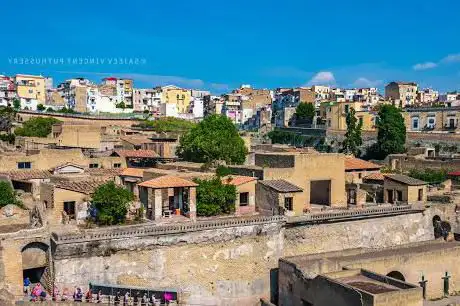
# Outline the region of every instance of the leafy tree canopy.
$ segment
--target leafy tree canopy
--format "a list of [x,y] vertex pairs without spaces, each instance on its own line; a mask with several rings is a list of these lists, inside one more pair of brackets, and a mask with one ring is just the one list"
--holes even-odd
[[216,178],[206,180],[196,179],[195,182],[199,185],[197,188],[197,216],[213,216],[223,214],[229,214],[235,212],[236,188],[234,185],[223,184],[219,177],[214,177]]
[[359,157],[361,153],[360,151],[360,147],[362,144],[362,135],[361,137],[362,123],[355,117],[356,111],[352,107],[348,113],[347,112],[346,118],[347,130],[345,135],[345,139],[342,144],[342,147],[341,151],[348,154],[352,154],[357,157]]
[[444,169],[419,169],[414,168],[409,171],[409,176],[425,181],[432,184],[444,182],[448,177],[448,170]]
[[177,152],[178,156],[188,161],[209,163],[215,161],[222,160],[229,164],[233,163],[242,164],[245,160],[247,152],[248,152],[243,140],[238,133],[237,129],[230,119],[224,116],[218,115],[213,115],[206,118],[181,137]]
[[13,108],[16,110],[20,110],[21,106],[20,100],[16,98],[14,99],[13,100]]
[[52,125],[62,122],[56,118],[48,117],[37,117],[27,120],[29,121],[24,122],[22,127],[14,129],[17,136],[40,137],[46,137],[50,134],[52,129]]
[[8,106],[6,107],[1,107],[0,110],[0,131],[5,131],[10,132],[12,127],[12,124],[16,115],[16,110],[13,108]]
[[151,128],[158,132],[186,132],[196,125],[192,121],[171,117],[163,117],[156,120],[147,120],[140,124],[141,127]]
[[370,147],[367,154],[368,158],[379,159],[385,159],[387,155],[401,153],[405,152],[406,129],[403,117],[399,109],[392,105],[382,105],[379,111],[376,124],[378,132],[377,139],[377,143]]
[[42,104],[38,104],[37,106],[37,110],[42,111],[46,110],[46,107]]
[[0,207],[3,207],[10,204],[19,205],[21,204],[17,198],[15,193],[12,187],[8,182],[4,181],[0,181]]
[[128,211],[129,203],[134,200],[134,196],[132,192],[122,187],[116,186],[113,181],[109,181],[109,182],[98,187],[92,197],[92,204],[97,210],[97,219],[99,223],[107,225],[119,224],[124,222]]
[[315,108],[313,104],[311,103],[300,102],[296,109],[296,116],[298,119],[305,120],[311,120],[314,118],[315,114]]

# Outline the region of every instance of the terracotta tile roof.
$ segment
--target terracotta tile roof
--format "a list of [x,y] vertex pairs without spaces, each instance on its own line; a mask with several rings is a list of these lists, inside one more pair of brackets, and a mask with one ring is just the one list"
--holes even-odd
[[75,181],[71,181],[63,180],[61,181],[60,181],[55,184],[55,188],[58,188],[72,191],[80,193],[89,195],[93,193],[100,186],[104,184],[110,180],[97,180]]
[[70,166],[71,166],[83,169],[86,167],[72,162],[67,162],[63,164],[58,165],[52,170],[58,170],[65,167]]
[[120,175],[122,176],[126,176],[137,177],[142,178],[145,169],[141,168],[124,168]]
[[84,171],[87,173],[97,176],[103,176],[112,177],[117,176],[121,174],[123,170],[122,168],[114,168],[110,169],[104,168],[89,168]]
[[145,136],[123,136],[119,138],[121,139],[121,140],[129,143],[133,145],[141,145],[145,143],[153,143],[153,141],[149,138]]
[[131,158],[155,158],[160,156],[154,151],[152,150],[118,150],[114,152],[120,156],[120,157]]
[[162,188],[183,187],[195,187],[199,185],[191,181],[175,176],[172,176],[166,175],[151,180],[140,183],[139,186],[152,188],[157,189]]
[[386,173],[385,178],[408,185],[415,186],[424,185],[428,184],[426,182],[412,177],[400,174],[387,174]]
[[364,160],[357,158],[351,157],[347,157],[345,160],[345,171],[360,170],[379,169],[381,168],[381,166]]
[[380,173],[372,173],[362,178],[368,180],[383,181],[385,177],[385,175],[379,172]]
[[303,189],[287,181],[283,180],[264,180],[258,182],[263,185],[273,189],[279,192],[284,193],[297,192],[301,192],[304,190]]
[[46,170],[19,170],[17,171],[1,172],[0,175],[4,175],[9,177],[11,180],[26,181],[32,179],[43,179],[51,177],[51,172]]
[[250,182],[257,180],[257,178],[248,176],[229,175],[221,178],[221,180],[223,184],[227,184],[237,186]]

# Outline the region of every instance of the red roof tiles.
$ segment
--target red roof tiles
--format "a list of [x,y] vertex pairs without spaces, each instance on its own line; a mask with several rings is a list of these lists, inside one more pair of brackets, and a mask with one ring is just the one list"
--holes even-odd
[[221,178],[221,180],[223,184],[225,184],[237,186],[250,182],[254,181],[258,178],[246,176],[239,176],[229,175]]
[[193,182],[179,177],[166,175],[147,181],[143,182],[137,185],[139,186],[157,189],[167,188],[182,187],[195,187],[199,185]]
[[120,157],[131,158],[156,158],[160,156],[154,151],[152,150],[118,150],[114,152],[120,156]]
[[345,171],[360,170],[379,169],[381,168],[381,166],[355,157],[347,157],[345,160]]

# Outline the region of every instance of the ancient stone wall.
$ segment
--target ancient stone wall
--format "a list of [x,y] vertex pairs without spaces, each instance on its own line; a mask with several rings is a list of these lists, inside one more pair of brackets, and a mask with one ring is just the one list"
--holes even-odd
[[181,231],[165,231],[165,235],[154,234],[131,227],[131,239],[125,239],[126,230],[112,232],[110,237],[102,233],[93,232],[77,239],[73,236],[54,237],[58,242],[54,247],[54,260],[55,282],[60,287],[87,286],[90,281],[102,283],[157,288],[174,288],[179,291],[181,300],[191,304],[210,305],[256,305],[261,296],[270,297],[270,270],[277,267],[279,257],[341,250],[364,247],[381,248],[403,244],[430,240],[434,238],[432,219],[438,213],[443,220],[452,212],[444,207],[438,208],[430,208],[424,212],[364,220],[329,224],[309,225],[285,228],[281,219],[242,223],[238,225],[204,228],[189,231],[185,228]]

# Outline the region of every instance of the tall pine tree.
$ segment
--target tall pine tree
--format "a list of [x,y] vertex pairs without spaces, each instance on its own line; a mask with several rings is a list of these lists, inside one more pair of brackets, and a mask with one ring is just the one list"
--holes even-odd
[[346,118],[347,130],[345,135],[345,139],[342,144],[341,152],[348,154],[352,154],[355,156],[360,156],[361,152],[359,148],[362,144],[362,138],[361,134],[362,126],[362,122],[357,119],[355,115],[356,113],[354,108],[350,108],[349,112],[346,114]]

